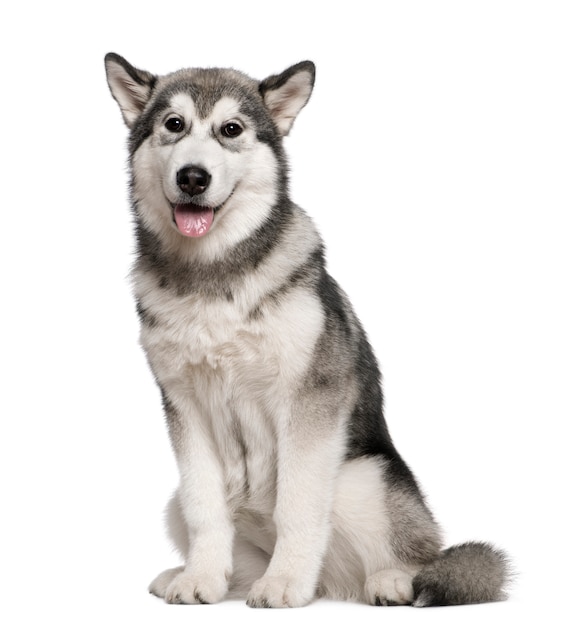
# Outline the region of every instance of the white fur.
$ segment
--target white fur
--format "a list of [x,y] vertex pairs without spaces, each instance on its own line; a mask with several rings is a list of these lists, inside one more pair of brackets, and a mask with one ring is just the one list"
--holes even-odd
[[[167,510],[170,533],[184,559],[184,565],[161,573],[150,585],[150,591],[171,603],[210,603],[241,594],[254,607],[301,607],[317,594],[331,598],[364,600],[374,604],[408,604],[413,602],[413,579],[424,564],[431,565],[440,553],[439,531],[407,469],[378,431],[362,419],[349,431],[351,416],[369,406],[368,418],[374,418],[379,372],[371,372],[372,356],[350,306],[325,275],[319,237],[308,216],[286,200],[280,161],[255,126],[265,112],[251,116],[242,111],[259,110],[263,102],[270,116],[261,130],[271,139],[272,122],[284,136],[311,93],[315,67],[307,61],[259,84],[236,72],[223,70],[202,74],[209,95],[196,106],[185,84],[201,74],[184,71],[157,80],[113,54],[107,56],[108,83],[138,146],[132,160],[134,208],[138,216],[140,255],[133,272],[134,288],[143,319],[141,342],[161,389],[180,476],[180,484]],[[210,183],[194,196],[194,203],[216,210],[212,226],[202,238],[185,238],[174,223],[174,205],[192,201],[178,185],[176,173],[192,165],[210,173]],[[164,94],[182,89],[156,118],[152,133],[138,123],[153,87]],[[246,108],[232,97],[222,97],[206,115],[209,99],[225,79],[234,82],[232,93],[253,93]],[[283,211],[281,229],[265,230],[266,254],[254,254],[257,228],[278,211]],[[417,605],[434,602],[427,568],[419,573]],[[481,562],[504,558],[483,545],[476,546]],[[480,601],[499,596],[499,566],[493,566],[496,591],[472,597]],[[184,123],[178,133],[171,133],[164,123],[174,115]],[[220,291],[197,282],[224,276]],[[243,127],[240,135],[222,132],[231,121]],[[472,601],[467,584],[461,601]],[[244,259],[238,270],[231,269],[234,259]],[[233,247],[251,235],[246,246]]]
[[[153,285],[147,286],[147,276],[136,281],[143,305],[161,322],[160,329],[143,329],[142,342],[155,373],[170,400],[187,419],[187,430],[177,456],[181,479],[179,493],[182,512],[194,540],[185,568],[167,588],[165,598],[170,602],[216,601],[224,595],[232,568],[233,528],[232,517],[244,508],[270,521],[276,508],[276,530],[287,528],[288,540],[281,534],[276,537],[275,563],[302,563],[294,572],[300,586],[290,604],[303,604],[311,599],[321,562],[322,550],[311,566],[311,555],[329,540],[330,494],[326,494],[326,506],[321,506],[325,482],[318,482],[318,493],[310,490],[311,469],[318,478],[327,466],[333,472],[338,460],[335,447],[327,443],[323,450],[315,447],[307,463],[288,453],[282,467],[288,469],[286,474],[278,474],[278,454],[295,448],[285,438],[286,425],[291,416],[286,409],[293,402],[294,384],[306,371],[323,319],[320,303],[306,292],[296,289],[280,308],[270,310],[258,320],[247,321],[239,304],[204,301],[196,296],[159,296]],[[265,286],[255,275],[247,277],[245,312]],[[283,258],[269,259],[271,273],[283,276]],[[319,527],[318,533],[308,533],[309,543],[294,540],[294,533],[305,536],[304,529]],[[280,581],[291,578],[285,570],[273,567],[274,577]],[[247,445],[243,450],[238,441],[238,429]],[[277,481],[286,481],[286,488],[279,486],[276,500]],[[250,494],[246,493],[245,480],[251,485]],[[298,327],[300,333],[290,332],[292,326]]]
[[[389,519],[382,479],[383,466],[373,458],[358,458],[342,465],[333,479],[334,491],[329,523],[330,529],[329,543],[322,561],[322,570],[318,578],[317,593],[327,598],[361,600],[375,603],[376,599],[382,604],[406,604],[412,600],[412,588],[410,582],[419,569],[400,562],[394,555],[389,540]],[[267,485],[268,498],[261,499],[259,511],[243,506],[236,508],[237,536],[233,555],[234,573],[228,597],[247,598],[252,605],[296,606],[306,604],[311,598],[311,582],[299,577],[295,567],[292,575],[264,575],[277,541],[277,524],[281,511],[274,515],[274,489]],[[181,506],[178,502],[170,507],[169,522],[171,533],[185,555],[188,549],[188,538],[181,515]],[[151,584],[151,591],[161,597],[165,597],[168,585],[183,568],[176,568],[162,573]],[[311,519],[300,500],[292,503],[293,509],[305,523]],[[307,486],[300,496],[308,491],[309,485],[317,482],[319,475],[309,473]],[[266,469],[276,477],[276,459],[271,455],[271,465]],[[322,552],[322,546],[317,545],[318,553]],[[257,438],[255,446],[262,444]]]
[[413,600],[412,575],[405,571],[393,569],[389,570],[382,570],[368,577],[365,584],[365,595],[368,602],[373,603],[377,598],[379,604],[383,605],[392,604],[400,605],[410,604]]
[[[186,419],[176,453],[181,478],[177,498],[184,530],[185,567],[162,573],[151,585],[151,591],[171,602],[215,602],[225,596],[234,570],[233,587],[252,582],[247,601],[251,606],[300,606],[312,600],[318,584],[325,596],[362,598],[365,579],[376,571],[399,566],[387,541],[387,515],[382,479],[383,466],[366,458],[341,465],[345,442],[344,426],[351,407],[333,407],[342,413],[333,426],[318,426],[319,433],[309,432],[315,420],[305,415],[304,426],[295,426],[301,406],[295,392],[307,369],[325,318],[320,303],[308,290],[295,288],[283,300],[282,308],[273,302],[262,305],[263,297],[285,282],[300,261],[319,244],[317,233],[304,213],[298,212],[281,245],[255,271],[247,273],[232,302],[207,300],[197,294],[179,296],[159,289],[153,277],[136,269],[133,282],[140,304],[159,322],[152,328],[143,325],[141,340],[153,370],[168,399]],[[161,236],[165,245],[185,259],[213,260],[262,222],[275,199],[276,163],[269,147],[256,141],[255,133],[229,97],[218,102],[208,119],[200,120],[188,95],[175,96],[163,120],[175,113],[187,121],[187,135],[174,144],[163,142],[163,129],[146,141],[134,157],[137,209],[147,225]],[[213,178],[206,202],[226,203],[208,235],[191,243],[173,227],[170,203],[177,197],[176,171],[190,162],[209,170]],[[230,118],[245,124],[244,148],[251,150],[250,169],[245,155],[224,149],[214,138],[214,129]],[[234,563],[239,541],[244,541],[243,563]],[[252,319],[249,311],[261,302],[262,314]],[[364,503],[368,501],[377,503],[369,510]]]
[[[134,180],[134,197],[138,205],[139,214],[148,228],[161,236],[167,249],[178,254],[184,259],[211,261],[222,257],[226,250],[245,238],[263,223],[276,199],[277,162],[269,146],[256,140],[256,132],[249,119],[239,111],[239,104],[226,97],[217,102],[209,117],[203,120],[198,117],[193,100],[184,94],[173,96],[171,105],[161,120],[165,120],[174,113],[184,117],[187,126],[186,135],[174,143],[165,143],[170,134],[159,125],[157,132],[147,139],[134,156],[133,162]],[[212,178],[209,188],[198,201],[212,207],[221,206],[215,217],[211,230],[201,239],[195,240],[194,245],[179,233],[172,219],[172,203],[176,203],[179,191],[175,181],[178,169],[190,164],[201,167],[210,173]],[[233,120],[239,120],[245,129],[243,133],[236,141],[240,151],[227,150],[213,137],[224,123]],[[250,148],[250,161],[245,155]],[[251,211],[243,210],[250,205]]]

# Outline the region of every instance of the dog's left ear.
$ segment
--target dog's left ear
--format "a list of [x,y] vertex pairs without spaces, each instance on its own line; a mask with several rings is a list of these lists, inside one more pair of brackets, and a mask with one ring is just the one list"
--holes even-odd
[[288,134],[297,115],[308,101],[313,88],[315,77],[315,65],[310,61],[304,61],[289,68],[279,75],[273,75],[262,81],[259,87],[264,103],[282,136]]

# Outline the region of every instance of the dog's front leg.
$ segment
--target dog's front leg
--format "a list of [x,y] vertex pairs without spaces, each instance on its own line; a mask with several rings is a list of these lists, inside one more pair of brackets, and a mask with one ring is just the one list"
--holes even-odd
[[279,433],[277,499],[274,516],[277,532],[277,540],[269,566],[263,577],[256,581],[251,588],[247,602],[252,607],[292,607],[303,606],[313,599],[330,535],[330,520],[336,477],[342,459],[343,447],[343,437],[336,418],[309,414],[303,419],[290,416]]
[[215,453],[207,425],[195,407],[187,407],[186,413],[165,400],[167,419],[180,473],[179,500],[189,539],[189,547],[184,570],[178,573],[167,587],[164,597],[168,603],[196,604],[217,602],[223,598],[228,588],[228,581],[232,572],[232,556],[234,529],[229,509],[226,502],[222,467]]

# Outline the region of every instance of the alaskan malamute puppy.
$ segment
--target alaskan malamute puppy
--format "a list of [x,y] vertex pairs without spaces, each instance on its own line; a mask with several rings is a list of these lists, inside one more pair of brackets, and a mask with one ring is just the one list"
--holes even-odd
[[162,395],[167,424],[181,479],[168,511],[170,533],[183,556],[184,565],[161,573],[152,583],[149,591],[171,603],[213,603],[242,593],[251,607],[298,607],[318,597],[361,600],[378,605],[411,604],[418,606],[484,602],[502,599],[508,572],[504,555],[485,543],[470,543],[443,550],[438,527],[411,472],[395,448],[384,420],[380,376],[376,358],[345,294],[326,271],[322,241],[311,219],[290,200],[286,159],[282,141],[313,90],[315,66],[306,60],[260,82],[232,69],[185,69],[162,77],[137,69],[112,52],[105,57],[108,83],[130,132],[129,151],[137,256],[132,275],[142,330],[141,341]]

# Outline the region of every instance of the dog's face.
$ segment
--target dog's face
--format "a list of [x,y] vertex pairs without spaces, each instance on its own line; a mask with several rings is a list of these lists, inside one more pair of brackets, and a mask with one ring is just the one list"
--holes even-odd
[[191,69],[160,77],[138,70],[117,55],[109,54],[106,58],[107,77],[113,95],[120,107],[125,121],[131,131],[130,147],[135,209],[144,226],[164,239],[183,238],[210,247],[234,244],[258,228],[276,201],[281,188],[279,166],[282,157],[281,139],[288,133],[297,114],[309,98],[314,80],[314,66],[309,61],[299,64],[260,83],[234,70],[210,69]]

